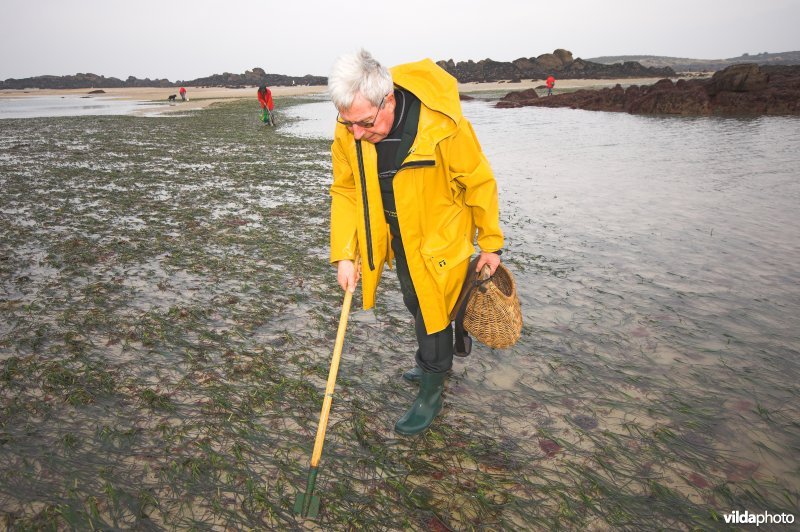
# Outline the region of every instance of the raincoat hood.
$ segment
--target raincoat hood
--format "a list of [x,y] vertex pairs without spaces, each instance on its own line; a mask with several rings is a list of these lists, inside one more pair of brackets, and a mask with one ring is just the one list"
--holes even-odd
[[394,84],[409,91],[419,98],[423,104],[432,110],[440,112],[453,120],[456,125],[460,123],[463,117],[458,91],[457,80],[428,58],[420,61],[397,66],[390,69]]

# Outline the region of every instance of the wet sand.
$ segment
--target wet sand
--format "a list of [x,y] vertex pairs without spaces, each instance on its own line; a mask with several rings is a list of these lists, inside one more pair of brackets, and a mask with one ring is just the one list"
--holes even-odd
[[[99,97],[149,102],[153,102],[154,106],[142,106],[133,113],[137,114],[151,114],[156,107],[159,112],[176,112],[206,108],[212,104],[226,100],[252,98],[255,102],[257,87],[230,88],[220,87],[187,87],[187,93],[188,101],[182,101],[178,95],[178,87],[135,87],[137,88],[71,89],[36,89],[14,90],[0,90],[0,98],[19,98],[39,96],[87,96],[94,90],[101,90],[105,92],[93,95]],[[297,96],[325,93],[326,86],[279,86],[270,88],[274,97]],[[163,105],[171,94],[176,94],[176,101],[167,106]]]

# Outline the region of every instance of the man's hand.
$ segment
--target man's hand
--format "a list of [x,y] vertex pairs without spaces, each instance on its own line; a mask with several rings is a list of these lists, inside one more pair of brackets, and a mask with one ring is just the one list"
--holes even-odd
[[500,255],[492,252],[481,252],[475,271],[479,273],[482,269],[484,265],[488,265],[490,269],[490,275],[493,275],[501,261]]
[[341,288],[354,294],[356,285],[360,277],[359,273],[353,261],[349,260],[340,260],[337,264],[337,281]]

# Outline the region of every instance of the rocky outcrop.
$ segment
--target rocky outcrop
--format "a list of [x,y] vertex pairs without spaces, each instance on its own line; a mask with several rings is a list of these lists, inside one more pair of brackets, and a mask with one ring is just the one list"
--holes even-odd
[[125,87],[164,87],[191,86],[238,87],[255,86],[265,83],[272,86],[309,85],[327,85],[327,78],[318,76],[311,76],[295,77],[276,74],[268,74],[261,68],[255,68],[242,74],[225,73],[197,79],[172,82],[167,79],[138,79],[132,76],[123,81],[117,78],[101,76],[89,73],[82,73],[66,76],[42,76],[19,79],[8,79],[0,82],[0,89],[27,89],[31,88],[46,89],[116,88]]
[[729,91],[732,92],[754,92],[763,90],[767,88],[769,83],[769,75],[755,64],[738,64],[725,69],[715,74],[706,87],[707,92],[712,96],[721,92]]
[[199,78],[189,81],[178,82],[178,84],[189,86],[212,86],[235,87],[257,86],[263,84],[270,86],[315,85],[327,85],[327,77],[306,75],[302,77],[295,77],[278,74],[268,74],[261,68],[257,67],[242,74],[223,73],[203,78]]
[[535,89],[525,89],[527,90],[513,92],[506,95],[501,101],[513,104],[518,103],[521,105],[506,105],[502,106],[498,105],[497,107],[515,107],[527,105],[530,102],[539,99],[538,94]]
[[491,82],[505,80],[536,79],[544,79],[551,74],[560,79],[603,79],[641,77],[672,77],[677,74],[670,68],[650,68],[634,62],[609,65],[591,62],[580,59],[573,59],[573,55],[569,50],[557,49],[551,54],[543,54],[535,58],[520,58],[512,62],[500,62],[487,59],[477,62],[471,61],[455,63],[452,59],[436,63],[461,82]]
[[50,75],[18,79],[11,78],[0,82],[0,89],[25,89],[29,88],[48,89],[68,89],[101,88],[140,87],[169,87],[174,85],[166,79],[138,79],[131,76],[125,81],[112,77],[107,77],[90,73],[79,73],[74,75],[62,76],[54,76]]
[[552,107],[566,107],[576,109],[625,112],[639,114],[694,116],[717,115],[734,116],[757,115],[800,115],[800,66],[760,66],[753,64],[743,64],[729,67],[714,74],[712,78],[703,80],[679,80],[675,83],[669,79],[663,79],[652,85],[623,87],[619,84],[614,87],[597,90],[583,90],[546,97],[530,94],[531,90],[511,93],[502,98],[496,106],[502,108],[529,106]]

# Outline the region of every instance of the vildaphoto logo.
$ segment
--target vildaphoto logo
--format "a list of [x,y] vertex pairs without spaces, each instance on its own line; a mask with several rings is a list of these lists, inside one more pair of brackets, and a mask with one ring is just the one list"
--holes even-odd
[[788,513],[770,513],[766,511],[759,513],[752,513],[746,510],[743,513],[737,510],[723,515],[726,524],[754,524],[758,526],[762,524],[793,524],[795,521],[795,515]]

